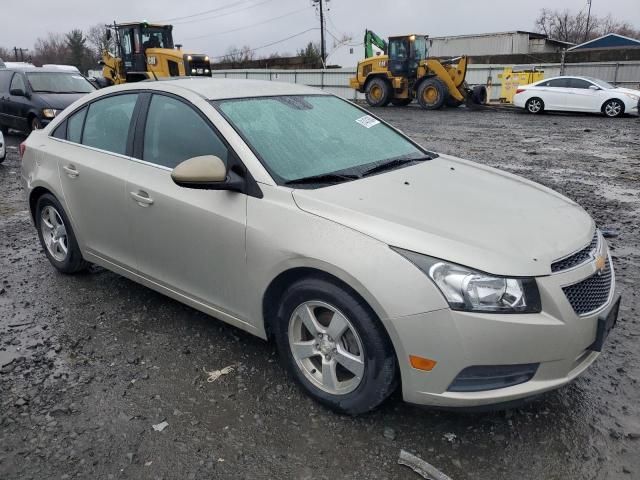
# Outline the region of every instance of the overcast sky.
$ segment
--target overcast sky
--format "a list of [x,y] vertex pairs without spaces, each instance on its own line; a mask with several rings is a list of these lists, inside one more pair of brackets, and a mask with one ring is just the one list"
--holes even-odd
[[[46,1],[41,0],[0,0],[0,46],[32,48],[36,38],[48,32],[66,32],[74,28],[86,28],[98,23],[134,20],[163,21],[174,24],[174,41],[183,44],[185,49],[197,53],[206,53],[213,57],[223,55],[230,45],[247,45],[256,48],[272,44],[255,52],[259,56],[275,52],[292,54],[309,41],[319,39],[319,30],[304,31],[319,27],[317,11],[310,0],[112,0],[103,1],[71,0]],[[371,29],[383,37],[391,34],[420,33],[436,36],[516,30],[532,30],[539,10],[544,7],[577,11],[586,7],[586,0],[540,0],[533,2],[506,0],[481,1],[475,0],[460,0],[456,2],[428,0],[331,0],[327,3],[328,11],[327,29],[334,35],[340,37],[346,34],[352,36],[354,44],[361,43],[365,27]],[[593,0],[592,13],[598,15],[611,13],[614,17],[628,21],[636,28],[640,28],[640,0]],[[329,58],[329,63],[355,64],[363,54],[361,46],[356,46],[351,57],[344,49]],[[328,52],[333,49],[333,39],[329,36],[327,42]]]

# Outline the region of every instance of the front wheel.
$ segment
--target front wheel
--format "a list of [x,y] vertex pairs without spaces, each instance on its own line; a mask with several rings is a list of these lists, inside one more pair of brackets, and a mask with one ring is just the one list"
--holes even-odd
[[35,215],[35,221],[38,234],[41,244],[51,264],[62,273],[75,273],[86,269],[89,265],[83,258],[70,223],[62,207],[55,197],[49,194],[44,194],[38,200]]
[[544,112],[544,103],[541,98],[533,97],[526,101],[525,107],[526,111],[533,114],[538,114]]
[[391,94],[391,88],[388,82],[381,78],[374,78],[367,84],[365,94],[367,103],[373,107],[380,107],[385,106],[389,103]]
[[419,86],[417,90],[417,100],[421,107],[428,110],[435,110],[441,108],[445,103],[449,95],[446,84],[439,79],[435,77],[433,78],[429,78],[423,81]]
[[356,295],[328,280],[317,278],[308,278],[296,282],[287,289],[282,298],[274,331],[280,356],[287,369],[294,378],[312,398],[338,412],[355,415],[371,410],[384,401],[394,390],[397,384],[396,357],[391,343],[382,325],[370,308]]
[[606,101],[602,108],[604,115],[610,118],[613,118],[622,116],[624,112],[624,104],[620,100],[614,99]]

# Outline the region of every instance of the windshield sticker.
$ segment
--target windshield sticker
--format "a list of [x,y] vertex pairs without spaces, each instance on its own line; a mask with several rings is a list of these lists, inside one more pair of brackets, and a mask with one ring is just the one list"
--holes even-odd
[[356,122],[362,125],[366,128],[370,128],[380,123],[379,121],[372,117],[368,115],[363,116],[363,117],[356,119]]
[[76,75],[72,75],[72,78],[80,80],[83,80],[83,77],[81,76]]

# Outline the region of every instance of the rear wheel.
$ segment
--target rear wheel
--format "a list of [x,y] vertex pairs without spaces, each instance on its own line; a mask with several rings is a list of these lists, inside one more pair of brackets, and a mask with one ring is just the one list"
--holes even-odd
[[439,78],[430,78],[423,81],[419,86],[417,92],[417,100],[421,107],[428,110],[434,110],[442,107],[449,96],[446,85]]
[[544,103],[541,98],[536,97],[528,99],[525,105],[526,111],[533,114],[538,114],[544,112]]
[[58,201],[51,194],[44,194],[38,200],[35,215],[35,221],[38,234],[41,244],[51,264],[59,271],[65,273],[75,273],[86,269],[89,265],[83,258],[67,216]]
[[397,374],[395,353],[386,332],[375,315],[367,305],[354,294],[330,281],[318,278],[307,278],[294,283],[283,294],[274,330],[280,356],[289,372],[312,398],[336,411],[354,415],[371,410],[384,401],[394,390],[397,384]]
[[614,99],[606,101],[602,108],[604,115],[610,118],[620,117],[624,112],[624,104],[620,100]]
[[383,79],[378,77],[371,80],[367,85],[365,94],[367,103],[373,107],[380,107],[385,106],[390,102],[391,90],[390,85]]
[[410,98],[400,99],[395,99],[395,98],[391,100],[391,103],[395,106],[405,106],[409,105],[412,101],[414,99]]

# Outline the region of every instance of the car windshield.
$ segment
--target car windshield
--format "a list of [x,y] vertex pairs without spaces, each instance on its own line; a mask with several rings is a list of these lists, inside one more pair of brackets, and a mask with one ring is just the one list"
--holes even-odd
[[28,72],[26,75],[32,90],[35,92],[52,93],[89,93],[96,89],[86,79],[77,73],[61,72]]
[[407,139],[388,126],[346,101],[330,95],[298,95],[225,100],[213,102],[221,112],[255,152],[277,183],[294,183],[299,180],[318,178],[318,183],[333,183],[358,178],[372,168],[387,163],[395,169],[405,164],[397,160],[409,161],[435,157],[435,154],[427,154]]
[[592,82],[600,87],[604,89],[612,89],[616,88],[615,86],[605,81],[598,79],[590,77],[583,77],[586,79]]

